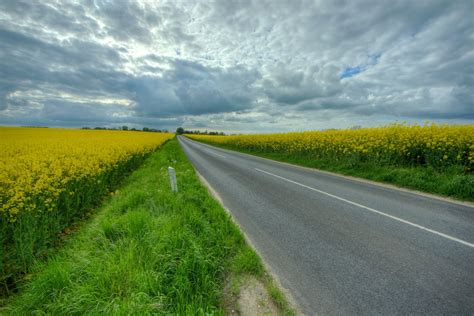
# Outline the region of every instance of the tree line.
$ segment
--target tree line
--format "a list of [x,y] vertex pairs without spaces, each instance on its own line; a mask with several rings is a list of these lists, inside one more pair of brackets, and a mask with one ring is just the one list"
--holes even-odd
[[206,131],[194,130],[185,130],[184,128],[180,127],[178,127],[176,131],[176,134],[180,135],[183,134],[188,134],[207,135],[219,135],[224,136],[225,134],[224,132],[210,131],[204,130]]
[[114,130],[133,131],[149,132],[164,133],[168,133],[168,130],[164,129],[163,130],[159,129],[144,127],[142,129],[130,128],[127,126],[125,125],[121,127],[108,127],[110,128],[104,127],[93,127],[95,128],[87,127],[82,127],[82,129],[89,130],[93,129],[94,130]]

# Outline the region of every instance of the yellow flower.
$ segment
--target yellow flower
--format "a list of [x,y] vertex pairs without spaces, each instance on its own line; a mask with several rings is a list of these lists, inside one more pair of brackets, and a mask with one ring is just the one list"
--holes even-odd
[[[42,211],[39,207],[44,204],[45,210],[54,210],[57,206],[57,202],[62,192],[70,196],[78,192],[77,190],[66,192],[69,184],[78,183],[83,179],[93,179],[101,175],[112,171],[134,156],[142,156],[153,151],[175,135],[168,133],[147,133],[116,131],[77,130],[67,129],[47,129],[0,127],[0,193],[1,213],[9,214],[9,220],[13,222],[18,213],[25,211]],[[26,201],[33,201],[41,203],[31,203]]]
[[297,155],[302,154],[315,159],[335,159],[340,160],[363,154],[364,159],[377,161],[411,165],[424,163],[436,166],[444,166],[448,160],[451,153],[456,154],[457,159],[449,162],[465,166],[474,163],[474,125],[444,125],[428,124],[424,126],[401,124],[395,124],[384,127],[360,129],[356,130],[335,130],[252,135],[219,136],[199,135],[187,135],[188,137],[206,142],[261,152],[284,152]]

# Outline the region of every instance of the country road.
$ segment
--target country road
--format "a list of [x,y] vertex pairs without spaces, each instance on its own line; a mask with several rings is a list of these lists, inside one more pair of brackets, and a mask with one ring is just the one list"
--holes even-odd
[[217,193],[270,268],[294,299],[302,312],[309,315],[319,314],[326,315],[385,315],[389,314],[474,315],[474,208],[468,204],[457,203],[300,167],[280,163],[202,144],[180,136],[179,142],[196,169]]

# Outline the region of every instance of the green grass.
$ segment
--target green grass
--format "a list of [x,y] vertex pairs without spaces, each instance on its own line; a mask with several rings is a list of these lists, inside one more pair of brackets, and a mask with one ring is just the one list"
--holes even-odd
[[462,166],[455,166],[438,169],[427,166],[419,166],[415,167],[403,166],[384,165],[376,163],[344,160],[324,159],[316,159],[309,155],[294,155],[286,153],[257,151],[239,148],[240,147],[209,142],[204,142],[212,145],[270,159],[308,167],[381,182],[392,184],[398,186],[468,201],[474,201],[474,174],[470,173],[466,173]]
[[[155,314],[223,314],[224,286],[229,276],[240,278],[245,275],[255,276],[265,283],[285,313],[292,313],[284,299],[265,272],[259,257],[247,245],[241,233],[229,216],[200,183],[191,165],[180,148],[176,140],[172,140],[148,158],[142,166],[128,177],[119,191],[106,201],[94,217],[68,239],[62,249],[45,262],[37,261],[32,273],[20,288],[20,293],[10,298],[0,312],[6,314],[66,314],[71,315],[94,314],[134,314],[138,315]],[[176,169],[179,188],[179,193],[171,193],[167,171],[169,165]]]

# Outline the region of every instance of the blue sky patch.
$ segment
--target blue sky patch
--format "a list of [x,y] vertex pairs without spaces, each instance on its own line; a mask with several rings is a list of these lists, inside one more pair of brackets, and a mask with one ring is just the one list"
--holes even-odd
[[343,70],[340,76],[341,79],[351,77],[358,74],[364,70],[361,66],[357,66],[355,67],[350,67]]
[[377,53],[375,54],[370,54],[369,53],[367,62],[365,64],[352,67],[349,67],[345,69],[341,72],[340,77],[342,79],[351,77],[356,75],[368,69],[368,68],[377,64],[382,54],[381,53]]

